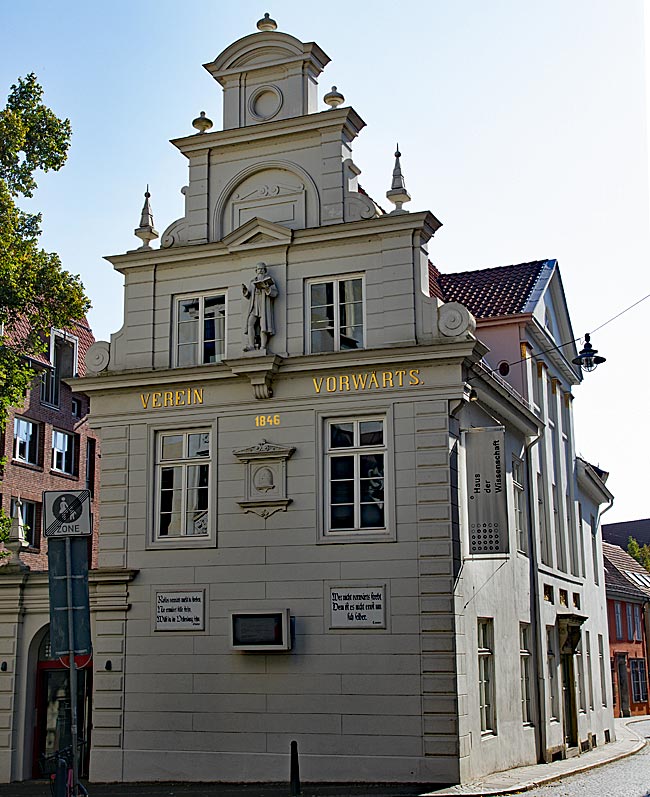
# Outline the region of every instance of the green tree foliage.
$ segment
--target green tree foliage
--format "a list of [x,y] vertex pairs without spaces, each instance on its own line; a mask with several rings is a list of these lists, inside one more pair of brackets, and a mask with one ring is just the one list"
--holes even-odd
[[631,536],[628,538],[628,545],[627,550],[629,554],[647,570],[650,572],[650,546],[647,544],[640,546],[637,540]]
[[37,186],[35,176],[36,171],[59,170],[65,163],[70,142],[71,128],[69,120],[59,119],[42,101],[43,90],[33,73],[19,79],[11,88],[5,108],[0,111],[0,325],[0,432],[5,428],[9,407],[21,405],[25,394],[36,374],[30,359],[46,351],[51,328],[65,328],[83,318],[89,306],[80,278],[64,270],[57,255],[43,250],[39,245],[41,215],[27,213],[19,209],[15,202],[17,197],[32,197]]

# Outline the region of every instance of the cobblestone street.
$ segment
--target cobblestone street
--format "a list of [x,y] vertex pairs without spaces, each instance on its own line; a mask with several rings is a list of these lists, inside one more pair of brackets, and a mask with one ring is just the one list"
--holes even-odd
[[[530,797],[602,797],[648,797],[650,793],[650,746],[646,745],[645,749],[636,754],[616,762],[584,772],[532,790],[524,793]],[[635,724],[635,730],[641,735],[650,739],[650,721]]]

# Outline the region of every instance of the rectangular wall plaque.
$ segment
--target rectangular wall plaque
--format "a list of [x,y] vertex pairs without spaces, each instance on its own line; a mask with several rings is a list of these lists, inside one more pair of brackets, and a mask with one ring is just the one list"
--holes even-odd
[[363,586],[356,586],[339,586],[330,588],[330,598],[331,628],[384,628],[386,624],[385,615],[385,585]]
[[156,612],[155,631],[205,630],[205,590],[188,591],[172,591],[156,592]]
[[503,554],[508,552],[508,525],[505,471],[505,437],[503,427],[467,429],[464,436],[466,452],[468,497],[469,543],[469,551],[471,555],[482,554]]

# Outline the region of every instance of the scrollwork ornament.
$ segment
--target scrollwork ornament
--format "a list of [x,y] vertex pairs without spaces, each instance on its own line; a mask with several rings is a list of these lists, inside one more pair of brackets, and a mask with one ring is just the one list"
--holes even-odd
[[98,341],[90,346],[85,356],[85,363],[88,371],[94,373],[99,373],[103,371],[108,367],[110,360],[110,347],[108,342],[104,341]]
[[473,317],[463,305],[457,302],[450,302],[440,307],[438,313],[438,328],[441,334],[447,337],[457,337],[467,332],[473,332],[475,328],[475,322]]

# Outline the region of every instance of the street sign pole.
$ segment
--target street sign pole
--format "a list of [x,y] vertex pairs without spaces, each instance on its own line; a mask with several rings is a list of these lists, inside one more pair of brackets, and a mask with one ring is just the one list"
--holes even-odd
[[44,533],[48,540],[48,565],[50,608],[50,637],[53,654],[60,657],[68,654],[70,674],[69,680],[71,725],[70,732],[72,751],[72,794],[76,797],[79,792],[78,669],[76,659],[77,654],[91,655],[92,650],[89,609],[87,539],[92,533],[92,521],[90,509],[90,494],[87,490],[77,491],[44,491],[43,496],[44,518]]
[[66,536],[65,541],[66,580],[68,627],[68,634],[70,665],[71,726],[73,781],[72,787],[74,796],[78,794],[78,734],[77,717],[78,713],[77,700],[77,671],[75,655],[74,615],[72,582],[73,576],[72,567],[71,544],[71,538]]

